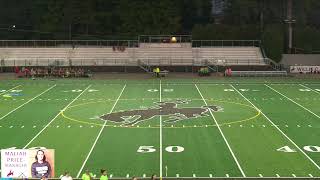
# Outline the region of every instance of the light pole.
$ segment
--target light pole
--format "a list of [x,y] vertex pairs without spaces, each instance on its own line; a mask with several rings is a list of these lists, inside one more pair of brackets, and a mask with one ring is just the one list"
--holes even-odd
[[287,53],[290,54],[292,53],[293,35],[293,24],[297,22],[295,21],[297,20],[293,19],[292,14],[292,0],[287,0],[287,17],[284,21],[287,25],[288,23],[288,48]]

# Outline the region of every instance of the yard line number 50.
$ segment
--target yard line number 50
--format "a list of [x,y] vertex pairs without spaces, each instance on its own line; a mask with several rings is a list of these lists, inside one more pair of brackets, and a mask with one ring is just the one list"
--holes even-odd
[[[156,152],[156,148],[153,146],[140,146],[137,151],[139,153],[149,153]],[[184,151],[184,148],[180,146],[168,146],[164,149],[168,152],[173,153],[179,153]]]

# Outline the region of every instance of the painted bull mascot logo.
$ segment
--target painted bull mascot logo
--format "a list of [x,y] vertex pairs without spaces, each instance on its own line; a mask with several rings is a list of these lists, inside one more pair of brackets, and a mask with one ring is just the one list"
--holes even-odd
[[207,116],[210,110],[213,112],[221,111],[222,109],[221,107],[213,105],[208,106],[194,107],[186,107],[180,108],[176,106],[179,104],[185,104],[189,103],[185,100],[178,100],[174,102],[156,102],[156,106],[145,109],[141,109],[124,111],[114,112],[100,116],[100,119],[109,121],[117,123],[121,123],[121,125],[134,125],[138,123],[152,118],[156,116],[166,116],[169,118],[163,122],[167,123],[174,123],[183,120],[200,117]]

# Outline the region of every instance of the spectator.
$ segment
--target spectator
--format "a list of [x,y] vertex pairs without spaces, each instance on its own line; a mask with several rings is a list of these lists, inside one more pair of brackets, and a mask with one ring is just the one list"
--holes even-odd
[[62,177],[61,175],[61,180],[72,180],[72,178],[67,170]]
[[92,180],[94,178],[93,174],[88,171],[90,170],[86,170],[84,174],[83,174],[81,179],[84,180]]
[[101,175],[100,180],[108,180],[107,171],[105,169],[101,169]]
[[156,175],[154,173],[151,177],[151,180],[156,180]]

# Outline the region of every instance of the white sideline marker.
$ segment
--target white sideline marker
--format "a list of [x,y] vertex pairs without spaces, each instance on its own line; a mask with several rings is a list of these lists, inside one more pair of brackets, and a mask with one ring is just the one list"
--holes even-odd
[[33,128],[36,128],[36,126],[33,126]]
[[[107,122],[108,121],[105,121],[97,137],[88,154],[79,171],[76,177],[79,178],[80,174],[82,171],[94,148],[97,142],[100,137],[103,130],[104,129]],[[126,84],[125,84],[120,93],[118,97],[110,111],[110,113],[112,112],[120,98],[123,92],[126,87]],[[91,85],[89,85],[80,95],[88,89]],[[69,104],[70,105],[73,101]],[[78,95],[77,99],[79,97]]]
[[[219,131],[223,138],[228,148],[236,163],[243,177],[247,177],[246,176],[235,155],[230,146],[221,129],[210,108],[209,111],[214,121],[217,126],[217,127],[219,130]],[[206,106],[208,106],[208,105],[203,96],[201,92],[196,84],[194,84],[200,95],[202,99]]]
[[294,174],[291,175],[294,177],[296,177],[296,175]]
[[278,174],[276,174],[276,177],[280,177],[280,175]]
[[196,177],[196,174],[193,174],[193,177]]
[[55,87],[57,85],[54,85],[52,86],[41,93],[32,98],[26,102],[22,104],[16,108],[12,110],[0,118],[0,120],[1,120],[17,110],[30,102],[43,94]]
[[179,177],[179,174],[176,174],[176,177]]
[[146,174],[143,174],[144,179],[146,176]]
[[[162,145],[163,141],[162,143],[162,117],[160,114],[159,118],[160,132],[159,131],[160,135],[160,148],[159,153],[160,151],[159,157],[160,161],[160,165],[159,172],[160,178],[161,180],[163,175],[162,172],[163,172],[162,165],[163,167],[162,161],[162,157],[163,159],[162,154],[163,149]],[[159,99],[161,103],[162,100],[162,87],[161,80],[160,78],[159,89]]]
[[229,177],[229,174],[226,174],[226,177]]
[[[305,155],[306,158],[310,160],[310,162],[312,162],[317,168],[318,169],[320,170],[320,168],[318,164],[303,151],[299,146],[284,133],[279,127],[275,126],[276,129],[286,138],[300,151],[303,155]],[[271,124],[276,125],[259,109],[250,101],[240,92],[232,85],[230,83],[230,86],[234,89],[246,100],[257,110],[261,112],[261,113]],[[265,84],[266,86],[271,87],[269,86]]]
[[13,126],[8,127],[11,128],[13,128]]
[[313,175],[311,174],[307,174],[311,177],[313,177]]
[[212,178],[214,176],[211,174],[209,174],[209,177]]
[[292,102],[305,110],[312,114],[320,119],[320,116],[316,114],[310,110],[308,109],[296,102],[292,99],[286,96],[273,88],[265,84],[265,86],[266,86],[275,92],[279,94]]
[[127,173],[126,178],[129,178],[129,174],[128,175]]
[[113,173],[112,175],[111,173],[109,177],[112,178],[113,177]]
[[263,177],[263,175],[261,174],[259,174],[259,177]]
[[21,128],[24,128],[24,126],[21,126]]
[[[30,145],[45,129],[58,117],[61,113],[62,112],[67,109],[70,105],[82,95],[91,85],[90,85],[75,98],[66,106],[60,111],[59,112],[44,128],[26,144],[23,148],[24,149]],[[37,126],[33,126],[34,129]]]

